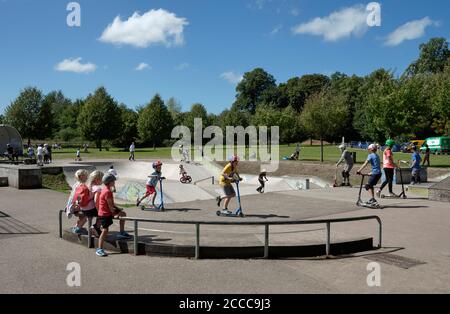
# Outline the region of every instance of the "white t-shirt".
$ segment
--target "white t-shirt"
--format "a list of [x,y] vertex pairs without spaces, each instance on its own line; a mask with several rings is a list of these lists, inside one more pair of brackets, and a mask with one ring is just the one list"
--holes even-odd
[[129,149],[130,152],[134,152],[135,150],[135,146],[136,145],[132,144]]
[[43,146],[42,148],[41,146],[37,148],[37,154],[38,156],[42,156],[43,154],[43,149],[44,151]]

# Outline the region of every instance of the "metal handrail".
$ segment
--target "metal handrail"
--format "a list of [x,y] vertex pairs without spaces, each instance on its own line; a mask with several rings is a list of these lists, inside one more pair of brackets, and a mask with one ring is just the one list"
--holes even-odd
[[[330,253],[331,239],[331,223],[349,222],[367,220],[377,220],[379,226],[378,241],[377,249],[382,247],[382,220],[377,216],[373,215],[371,216],[352,217],[344,218],[308,220],[286,221],[259,222],[253,221],[190,221],[168,220],[161,220],[144,218],[126,217],[121,217],[117,220],[133,221],[134,227],[134,237],[133,241],[134,247],[134,255],[138,255],[138,222],[171,224],[194,224],[196,228],[195,259],[200,259],[200,225],[264,225],[265,229],[264,258],[269,258],[269,225],[292,225],[315,224],[325,224],[327,232],[326,243],[326,257],[329,257]],[[59,235],[62,239],[62,214],[65,210],[59,210]],[[89,232],[88,247],[92,247]]]
[[214,176],[210,176],[212,177],[209,177],[195,181],[193,184],[196,185],[197,183],[211,179],[212,179],[212,185],[214,185]]
[[367,216],[343,218],[328,219],[308,220],[286,221],[259,222],[253,221],[190,221],[168,220],[160,220],[143,218],[125,217],[120,217],[119,220],[132,221],[134,222],[134,254],[138,256],[138,222],[171,224],[194,224],[196,228],[195,260],[200,258],[200,225],[265,225],[264,259],[269,257],[269,225],[290,225],[313,224],[326,224],[327,233],[326,246],[326,256],[330,256],[331,232],[331,223],[348,222],[366,220],[377,220],[379,227],[378,249],[382,247],[382,220],[377,216],[373,215],[371,216]]

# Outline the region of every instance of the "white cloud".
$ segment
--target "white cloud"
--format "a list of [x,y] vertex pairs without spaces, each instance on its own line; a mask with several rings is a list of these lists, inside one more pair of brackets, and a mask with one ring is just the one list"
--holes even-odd
[[190,67],[190,64],[185,62],[183,63],[182,63],[176,66],[175,69],[175,70],[180,71],[182,71]]
[[82,58],[80,56],[79,58],[67,59],[65,59],[56,65],[55,68],[56,71],[66,72],[83,73],[87,73],[94,72],[97,68],[96,64],[90,63],[81,63]]
[[151,66],[146,63],[141,63],[134,69],[137,71],[142,71],[146,69],[151,69]]
[[230,72],[225,72],[220,75],[220,79],[221,78],[227,81],[232,84],[237,84],[242,81],[243,77],[243,75],[237,74],[232,71],[228,71]]
[[99,40],[106,43],[131,45],[140,48],[145,48],[155,44],[162,44],[169,47],[183,44],[184,40],[183,31],[185,26],[189,24],[186,18],[178,18],[175,14],[162,9],[151,10],[141,15],[136,11],[128,20],[122,21],[119,15],[114,20],[103,32]]
[[438,26],[440,23],[433,21],[428,17],[418,20],[414,20],[407,23],[399,27],[393,32],[386,37],[385,45],[391,46],[395,46],[400,45],[404,41],[409,40],[413,40],[424,36],[426,28],[433,25]]
[[271,35],[275,35],[284,27],[281,25],[279,25],[273,28],[273,30],[268,34]]
[[345,8],[339,11],[335,11],[326,17],[317,17],[306,23],[295,26],[292,30],[294,34],[309,34],[323,37],[327,41],[338,41],[338,40],[352,35],[359,36],[363,35],[367,30],[368,27],[367,22],[367,15],[366,8],[362,5],[356,5],[356,6]]
[[291,9],[291,15],[296,16],[298,16],[300,14],[300,10],[298,8],[295,8]]

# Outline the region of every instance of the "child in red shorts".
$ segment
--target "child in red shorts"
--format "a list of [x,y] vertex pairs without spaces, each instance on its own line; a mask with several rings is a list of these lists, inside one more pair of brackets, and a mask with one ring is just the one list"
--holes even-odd
[[159,181],[159,180],[164,179],[162,176],[162,165],[161,161],[158,161],[153,163],[153,169],[155,170],[149,177],[146,184],[146,192],[142,197],[137,199],[136,206],[139,206],[140,204],[143,200],[151,195],[153,195],[152,200],[152,206],[155,207],[155,202],[154,204],[157,195],[156,186]]

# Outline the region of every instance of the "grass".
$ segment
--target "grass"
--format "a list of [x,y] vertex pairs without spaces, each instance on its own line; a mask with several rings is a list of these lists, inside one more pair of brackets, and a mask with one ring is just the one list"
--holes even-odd
[[71,187],[67,184],[65,176],[62,172],[61,174],[54,175],[48,174],[42,174],[42,183],[43,187],[49,189],[65,193],[70,193],[71,189]]
[[[82,160],[97,159],[128,159],[129,152],[114,148],[107,151],[105,150],[101,151],[91,148],[88,153],[81,152],[81,156]],[[136,150],[135,155],[137,159],[171,159],[171,147],[165,147],[154,150],[151,148],[142,148]],[[320,161],[320,146],[301,146],[300,160],[314,162]],[[340,150],[334,145],[324,146],[324,163],[335,163],[340,157]],[[450,167],[450,155],[431,155],[431,167]],[[53,150],[53,159],[70,159],[75,160],[75,149]],[[295,151],[295,145],[279,145],[279,155],[280,161],[285,156],[289,156]],[[357,153],[357,163],[363,163],[367,156],[367,151],[359,149],[349,149]],[[395,160],[401,159],[410,161],[412,155],[398,152],[394,154]],[[248,159],[248,149],[246,149],[246,159]],[[226,154],[225,148],[223,155]]]

